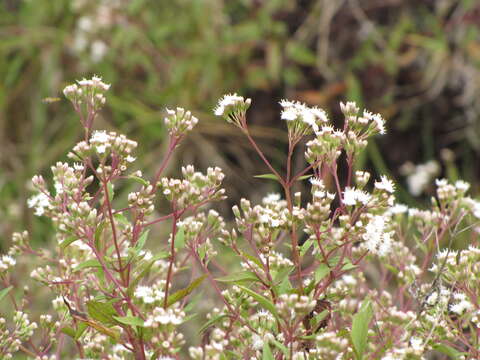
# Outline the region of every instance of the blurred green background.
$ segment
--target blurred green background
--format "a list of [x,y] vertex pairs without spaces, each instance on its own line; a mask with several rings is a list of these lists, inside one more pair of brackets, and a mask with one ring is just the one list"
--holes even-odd
[[[166,145],[163,123],[163,108],[180,106],[190,109],[200,120],[200,124],[183,145],[171,165],[170,173],[177,173],[181,164],[193,163],[202,169],[214,165],[221,166],[227,173],[226,187],[231,199],[223,205],[225,210],[241,196],[259,198],[272,189],[268,180],[261,183],[251,175],[267,172],[237,129],[213,117],[212,108],[224,93],[235,92],[253,99],[249,115],[252,132],[275,165],[282,166],[286,127],[279,118],[279,99],[294,99],[325,108],[337,126],[341,121],[338,101],[353,100],[372,111],[381,113],[387,120],[388,134],[371,142],[359,166],[390,175],[400,184],[398,194],[401,202],[416,206],[430,194],[429,181],[419,194],[412,192],[404,175],[419,170],[403,165],[409,161],[418,165],[437,158],[437,174],[454,179],[460,177],[472,182],[475,194],[479,180],[480,122],[480,3],[475,0],[188,0],[2,0],[0,6],[0,237],[4,250],[13,231],[34,228],[36,241],[44,241],[50,234],[48,221],[34,218],[25,201],[30,195],[29,179],[37,172],[49,176],[49,168],[54,162],[65,159],[65,154],[82,135],[79,122],[62,92],[63,87],[77,79],[97,74],[113,85],[107,95],[108,103],[94,127],[125,133],[140,144],[137,167],[147,174],[155,171]],[[298,167],[302,166],[303,152],[298,152]],[[58,96],[59,101],[45,101]]]

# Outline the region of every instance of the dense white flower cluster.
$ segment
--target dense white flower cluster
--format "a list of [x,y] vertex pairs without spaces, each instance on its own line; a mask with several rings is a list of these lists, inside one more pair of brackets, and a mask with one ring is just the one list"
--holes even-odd
[[165,309],[162,307],[155,307],[149,315],[145,321],[144,326],[147,327],[158,328],[164,326],[172,325],[176,326],[181,324],[185,317],[185,313],[178,309],[173,309],[171,308]]
[[329,120],[325,111],[316,107],[309,107],[302,103],[294,101],[282,100],[280,104],[282,108],[281,119],[286,120],[288,128],[291,133],[292,138],[296,138],[313,133],[318,133],[322,124],[326,124]]
[[247,98],[247,99],[234,93],[232,94],[224,95],[222,99],[219,100],[217,106],[214,110],[215,115],[223,117],[226,121],[235,125],[243,129],[246,125],[246,120],[245,116],[247,111],[251,104],[251,99]]
[[346,187],[343,194],[343,203],[348,206],[354,206],[358,204],[365,205],[367,205],[371,198],[371,195],[364,191],[358,189]]
[[385,256],[391,251],[393,238],[393,231],[389,231],[389,219],[384,216],[380,215],[376,215],[371,217],[369,221],[365,227],[365,232],[362,236],[365,241],[364,246],[371,252],[380,256]]

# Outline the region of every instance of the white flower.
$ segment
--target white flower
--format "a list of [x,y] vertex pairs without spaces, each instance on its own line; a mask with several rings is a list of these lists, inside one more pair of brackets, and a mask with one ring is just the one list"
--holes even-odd
[[45,213],[45,209],[49,207],[50,205],[50,200],[48,196],[43,193],[38,193],[30,198],[27,202],[29,208],[35,208],[35,210],[34,214],[37,216],[41,216]]
[[407,212],[408,211],[408,207],[406,205],[402,204],[395,204],[395,205],[389,208],[388,211],[389,213],[394,214],[402,214]]
[[460,180],[459,180],[454,183],[456,184],[454,184],[457,189],[463,192],[467,192],[470,187],[470,184],[464,181]]
[[271,193],[262,199],[262,202],[267,205],[268,204],[274,204],[280,200],[280,194],[276,193]]
[[281,113],[281,119],[288,121],[300,121],[310,126],[315,133],[319,133],[319,123],[328,123],[328,118],[326,112],[320,108],[314,107],[311,108],[302,103],[287,100],[283,99],[280,103],[283,109]]
[[385,126],[385,122],[381,115],[379,114],[374,114],[366,110],[365,110],[363,114],[363,117],[369,121],[372,121],[379,132],[382,135],[386,133]]
[[224,95],[222,99],[218,103],[217,107],[214,110],[214,114],[218,116],[222,116],[227,115],[238,106],[244,105],[245,104],[250,105],[251,99],[245,99],[241,96],[240,96],[235,93],[231,94]]
[[384,190],[390,193],[393,193],[395,189],[394,188],[394,183],[385,176],[383,174],[381,177],[381,181],[377,182],[375,182],[375,187],[380,190]]
[[387,254],[391,251],[392,241],[392,236],[393,232],[387,232],[387,220],[385,216],[375,215],[369,222],[365,227],[365,232],[362,237],[365,241],[365,247],[373,253],[383,256]]
[[371,196],[367,193],[358,189],[347,187],[344,192],[343,197],[343,203],[348,206],[353,206],[357,204],[357,202],[362,204],[365,205],[370,201]]

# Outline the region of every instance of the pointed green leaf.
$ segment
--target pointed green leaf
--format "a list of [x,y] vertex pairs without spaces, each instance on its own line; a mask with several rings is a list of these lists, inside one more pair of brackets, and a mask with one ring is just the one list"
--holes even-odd
[[73,328],[69,327],[63,327],[60,331],[67,335],[74,339],[75,339],[76,333],[76,332]]
[[322,263],[317,268],[314,273],[315,282],[317,283],[323,279],[323,278],[329,274],[331,270],[326,264]]
[[63,250],[67,247],[72,243],[78,240],[81,240],[77,237],[75,236],[71,236],[67,238],[59,245],[61,247],[59,248]]
[[134,175],[129,175],[128,178],[133,180],[142,185],[146,187],[150,185],[149,182],[142,178]]
[[175,240],[174,238],[175,243],[175,247],[176,249],[180,249],[184,248],[185,244],[185,234],[184,229],[183,227],[179,227],[175,235]]
[[229,283],[230,282],[234,283],[248,281],[258,281],[257,277],[253,272],[249,271],[240,271],[242,272],[233,273],[233,274],[222,277],[216,279],[216,281],[225,282]]
[[365,301],[359,311],[354,315],[352,323],[351,338],[356,356],[357,360],[362,360],[367,345],[368,333],[369,324],[373,316],[373,309],[370,301]]
[[272,302],[262,295],[257,293],[250,289],[240,285],[237,286],[242,289],[245,292],[256,300],[261,306],[269,311],[277,318],[278,318],[278,314],[274,304]]
[[462,355],[466,355],[468,354],[459,351],[445,344],[435,344],[434,346],[433,344],[433,349],[446,355],[447,355],[454,360],[456,360],[461,359]]
[[92,267],[96,268],[100,268],[102,267],[98,260],[96,259],[89,259],[77,265],[73,271],[76,272],[86,268],[92,268]]
[[264,341],[263,348],[262,356],[262,360],[274,360],[274,357],[270,348],[269,343],[268,341]]
[[141,318],[133,316],[127,316],[121,317],[113,316],[114,319],[121,323],[127,325],[144,327],[144,322]]
[[313,176],[313,174],[308,174],[310,175],[304,175],[299,177],[297,180],[304,180],[309,178]]
[[264,179],[269,179],[279,181],[278,177],[274,174],[262,174],[260,175],[256,175],[253,177],[257,178]]
[[206,274],[205,274],[196,279],[185,288],[178,291],[174,293],[168,297],[167,306],[170,306],[175,303],[179,301],[190,294],[194,289],[200,285],[207,276]]
[[8,286],[10,287],[5,288],[0,291],[0,302],[13,288],[13,286]]
[[119,315],[111,303],[107,302],[103,302],[92,300],[87,302],[87,309],[89,316],[93,319],[98,321],[103,324],[108,325],[113,325],[117,324],[117,323],[114,317]]
[[217,322],[229,316],[226,315],[224,314],[221,315],[218,315],[209,320],[202,326],[198,332],[198,333],[202,333],[212,325]]

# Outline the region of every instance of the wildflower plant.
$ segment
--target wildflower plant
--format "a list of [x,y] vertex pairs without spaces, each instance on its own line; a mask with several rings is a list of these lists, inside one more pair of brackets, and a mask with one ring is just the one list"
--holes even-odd
[[[52,165],[52,182],[36,175],[33,180],[36,191],[28,203],[36,215],[50,218],[57,233],[54,251],[32,249],[27,232],[14,234],[9,252],[0,257],[0,301],[11,301],[16,311],[0,318],[0,355],[7,359],[20,351],[35,359],[81,358],[100,359],[362,359],[426,359],[433,353],[460,359],[479,358],[480,297],[478,227],[480,203],[467,195],[468,183],[437,180],[437,191],[429,209],[413,209],[395,202],[395,184],[385,176],[373,180],[368,172],[356,169],[356,161],[370,137],[386,133],[382,116],[361,110],[352,102],[339,105],[344,117],[343,129],[335,129],[324,110],[297,102],[282,100],[280,118],[286,122],[288,145],[284,170],[276,170],[250,134],[246,113],[252,101],[235,94],[222,97],[214,113],[239,128],[271,172],[260,177],[277,182],[282,193],[267,194],[259,205],[243,198],[232,210],[235,224],[229,225],[211,205],[226,198],[222,185],[223,171],[217,167],[198,172],[192,165],[182,166],[182,178],[169,178],[163,174],[174,151],[199,120],[186,109],[166,110],[165,125],[169,133],[169,147],[152,179],[146,179],[134,166],[137,143],[124,135],[93,129],[96,115],[105,104],[108,86],[98,76],[66,87],[64,93],[80,117],[85,136],[68,155],[72,162]],[[33,322],[29,313],[34,300],[28,293],[19,302],[15,274],[18,259],[27,256],[39,259],[30,277],[52,292],[52,308]],[[197,331],[198,337],[187,343],[183,326],[199,325],[192,320],[200,305],[197,293],[202,288],[218,301],[208,304],[208,315]],[[296,151],[304,151],[305,168],[294,173],[293,156]],[[122,200],[115,190],[127,181],[138,187]],[[160,216],[156,208],[158,199],[168,202],[171,212]],[[235,255],[225,271],[222,252],[228,249]],[[152,235],[153,224],[168,229],[168,236]],[[308,193],[293,192],[294,184],[307,181]],[[339,176],[339,164],[345,160],[346,176]]]

